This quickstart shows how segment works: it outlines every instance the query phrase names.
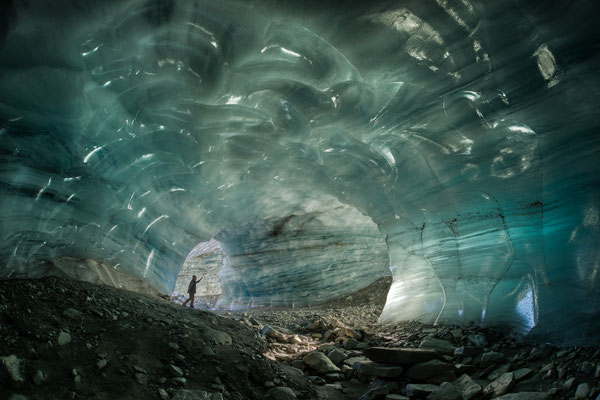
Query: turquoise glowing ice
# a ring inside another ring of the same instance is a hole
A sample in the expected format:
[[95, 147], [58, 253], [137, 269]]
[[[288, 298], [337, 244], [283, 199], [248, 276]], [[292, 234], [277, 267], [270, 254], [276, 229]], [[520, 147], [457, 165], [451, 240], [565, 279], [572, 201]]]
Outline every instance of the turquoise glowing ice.
[[564, 9], [538, 1], [519, 5], [477, 1], [400, 2], [339, 8], [314, 2], [106, 1], [79, 2], [66, 0], [59, 5], [18, 3], [1, 12], [0, 53], [0, 278], [36, 277], [61, 271], [75, 276], [85, 270], [124, 272], [166, 293], [172, 291], [184, 258], [197, 243], [216, 238], [224, 254], [221, 306], [238, 307], [261, 305], [302, 306], [345, 295], [389, 273], [394, 279], [381, 321], [415, 320], [442, 323], [502, 324], [542, 340], [585, 343], [599, 338], [600, 239], [599, 122], [597, 32], [593, 19], [595, 5], [577, 4]]

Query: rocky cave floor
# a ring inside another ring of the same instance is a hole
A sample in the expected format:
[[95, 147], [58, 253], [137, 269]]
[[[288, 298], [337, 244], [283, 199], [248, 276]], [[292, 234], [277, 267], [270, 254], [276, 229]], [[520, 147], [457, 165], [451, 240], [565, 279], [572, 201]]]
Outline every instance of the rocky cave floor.
[[389, 399], [423, 398], [432, 399], [600, 399], [600, 349], [593, 347], [558, 348], [548, 345], [529, 344], [496, 331], [472, 326], [430, 326], [414, 322], [386, 325], [376, 323], [391, 281], [383, 279], [352, 295], [317, 307], [297, 309], [255, 309], [246, 312], [206, 311], [199, 308], [214, 305], [214, 297], [197, 300], [196, 309], [184, 308], [165, 298], [153, 297], [78, 281], [51, 277], [42, 279], [0, 281], [0, 399], [162, 399], [183, 400], [206, 399]]

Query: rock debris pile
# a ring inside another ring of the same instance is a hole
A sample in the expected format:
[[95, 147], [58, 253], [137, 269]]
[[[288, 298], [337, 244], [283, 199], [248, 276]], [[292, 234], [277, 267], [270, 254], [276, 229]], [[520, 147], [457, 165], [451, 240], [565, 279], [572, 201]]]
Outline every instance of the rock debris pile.
[[[318, 386], [317, 391], [323, 398], [334, 399], [388, 400], [414, 398], [470, 400], [485, 399], [520, 400], [551, 399], [600, 399], [600, 350], [596, 347], [580, 347], [560, 348], [549, 345], [530, 344], [519, 338], [510, 337], [498, 330], [473, 326], [433, 326], [412, 322], [381, 326], [376, 319], [385, 301], [385, 286], [391, 282], [383, 279], [350, 297], [318, 307], [296, 310], [254, 310], [251, 316], [243, 313], [239, 319], [262, 333], [269, 346], [268, 356], [286, 363]], [[259, 321], [268, 321], [269, 325], [260, 325]]]
[[201, 310], [185, 308], [163, 299], [67, 279], [45, 278], [37, 280], [20, 280], [0, 281], [0, 400], [129, 399], [193, 400], [198, 399], [263, 399], [265, 394], [264, 382], [270, 381], [309, 398], [315, 396], [309, 384], [284, 383], [285, 377], [278, 365], [265, 357], [266, 344], [256, 332], [234, 320]]
[[248, 311], [214, 313], [182, 307], [163, 299], [65, 279], [45, 279], [0, 281], [0, 400], [47, 399], [148, 399], [175, 400], [261, 399], [282, 400], [307, 399], [343, 400], [348, 399], [375, 400], [425, 399], [438, 400], [479, 400], [600, 399], [600, 349], [593, 347], [558, 348], [551, 345], [530, 344], [496, 330], [473, 326], [429, 326], [415, 322], [387, 325], [376, 323], [390, 280], [381, 280], [349, 297], [316, 307], [297, 309], [259, 309]]

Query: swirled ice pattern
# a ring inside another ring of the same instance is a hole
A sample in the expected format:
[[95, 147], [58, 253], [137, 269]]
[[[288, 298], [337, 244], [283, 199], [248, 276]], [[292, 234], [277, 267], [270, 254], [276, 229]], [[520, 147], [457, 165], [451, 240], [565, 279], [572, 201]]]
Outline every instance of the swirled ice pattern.
[[70, 264], [71, 271], [101, 265], [145, 281], [163, 292], [171, 292], [186, 254], [198, 243], [216, 238], [224, 252], [222, 305], [228, 306], [308, 304], [347, 294], [390, 272], [394, 279], [381, 320], [417, 319], [430, 322], [501, 324], [546, 341], [585, 343], [598, 340], [600, 305], [600, 195], [598, 114], [600, 86], [598, 39], [593, 2], [489, 1], [454, 0], [378, 2], [212, 1], [195, 0], [101, 1], [3, 2], [0, 14], [0, 277], [7, 278], [43, 276]]

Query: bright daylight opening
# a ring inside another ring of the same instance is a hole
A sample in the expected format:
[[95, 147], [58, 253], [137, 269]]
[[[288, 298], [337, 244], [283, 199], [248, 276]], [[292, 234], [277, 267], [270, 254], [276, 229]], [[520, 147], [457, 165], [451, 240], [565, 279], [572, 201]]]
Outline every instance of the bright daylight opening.
[[[209, 241], [200, 243], [193, 248], [188, 255], [177, 278], [175, 290], [172, 294], [172, 300], [178, 304], [182, 304], [189, 298], [188, 289], [193, 276], [195, 275], [197, 280], [194, 304], [194, 308], [213, 309], [222, 292], [220, 279], [218, 275], [223, 263], [223, 252], [218, 241], [212, 239]], [[186, 306], [190, 305], [189, 301]]]

